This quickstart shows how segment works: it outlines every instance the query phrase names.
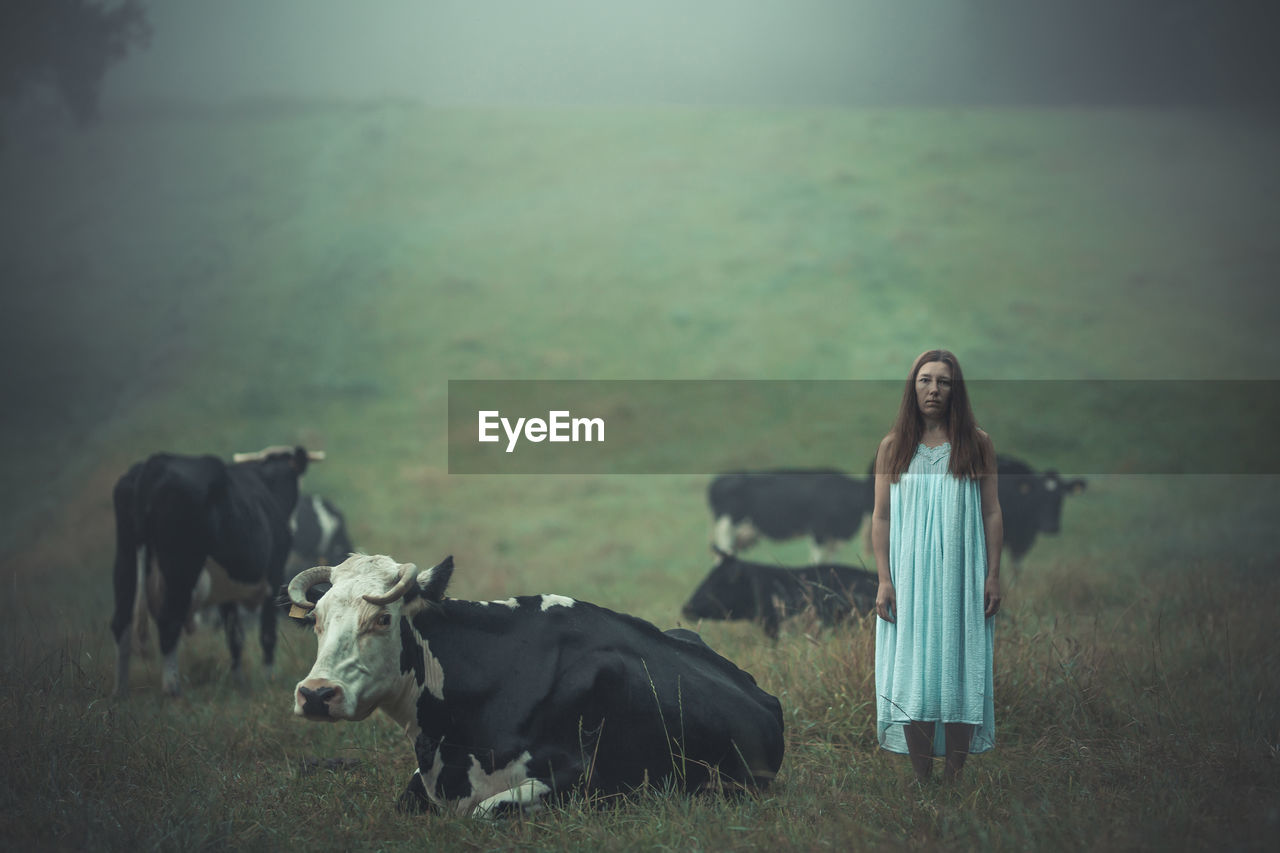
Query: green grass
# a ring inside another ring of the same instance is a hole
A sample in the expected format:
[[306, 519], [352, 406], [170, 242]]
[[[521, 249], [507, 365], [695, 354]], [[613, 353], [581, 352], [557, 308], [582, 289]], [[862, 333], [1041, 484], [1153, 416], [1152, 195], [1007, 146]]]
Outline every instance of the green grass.
[[[788, 754], [775, 786], [742, 802], [650, 796], [601, 812], [580, 803], [499, 825], [449, 817], [399, 817], [391, 806], [412, 773], [412, 749], [385, 719], [325, 728], [291, 718], [290, 686], [310, 667], [314, 639], [284, 630], [276, 683], [264, 682], [250, 635], [247, 693], [230, 685], [220, 636], [183, 639], [184, 697], [162, 698], [157, 661], [136, 661], [130, 700], [112, 702], [110, 485], [129, 463], [156, 450], [223, 453], [297, 440], [330, 453], [303, 481], [347, 510], [358, 546], [424, 564], [456, 554], [455, 596], [481, 598], [557, 591], [674, 626], [682, 602], [710, 566], [703, 476], [449, 476], [444, 416], [448, 379], [899, 379], [917, 352], [939, 344], [957, 351], [971, 379], [1274, 378], [1274, 133], [1231, 116], [1101, 111], [435, 110], [375, 105], [121, 117], [45, 152], [14, 147], [0, 154], [0, 218], [7, 326], [0, 540], [0, 750], [0, 838], [35, 849], [252, 848], [800, 849], [917, 846], [984, 849], [1269, 847], [1280, 833], [1280, 748], [1274, 476], [1091, 476], [1088, 491], [1068, 502], [1061, 536], [1041, 538], [1009, 590], [997, 637], [997, 749], [972, 760], [961, 787], [907, 791], [907, 761], [875, 747], [871, 621], [825, 632], [793, 621], [774, 646], [752, 625], [703, 624], [703, 636], [784, 701]], [[845, 457], [824, 461], [861, 474], [892, 411], [855, 417]], [[360, 758], [354, 770], [300, 774], [309, 757]], [[802, 562], [806, 545], [761, 545], [758, 559]], [[1051, 447], [1016, 447], [1035, 464], [1066, 466]], [[732, 412], [725, 441], [749, 431], [751, 412]], [[1080, 446], [1106, 439], [1107, 429], [1080, 423]], [[858, 543], [839, 556], [869, 562]]]

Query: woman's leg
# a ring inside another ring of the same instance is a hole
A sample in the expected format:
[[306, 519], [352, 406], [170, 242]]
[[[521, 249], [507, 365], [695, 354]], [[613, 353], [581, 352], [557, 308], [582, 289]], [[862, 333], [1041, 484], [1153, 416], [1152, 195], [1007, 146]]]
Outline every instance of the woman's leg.
[[970, 749], [971, 742], [975, 726], [967, 723], [944, 723], [946, 752], [943, 776], [944, 781], [953, 781], [957, 779], [961, 772]]
[[924, 722], [914, 721], [904, 725], [904, 733], [912, 766], [919, 780], [923, 782], [928, 781], [931, 775], [933, 755], [933, 745], [935, 734], [935, 724], [931, 722]]

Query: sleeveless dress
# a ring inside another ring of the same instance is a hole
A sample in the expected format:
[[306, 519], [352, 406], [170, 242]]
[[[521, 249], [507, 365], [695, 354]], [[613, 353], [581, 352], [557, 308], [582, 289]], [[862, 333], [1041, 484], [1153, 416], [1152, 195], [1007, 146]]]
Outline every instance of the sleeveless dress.
[[[932, 448], [920, 443], [908, 469], [890, 489], [889, 567], [897, 602], [896, 623], [877, 619], [876, 662], [877, 730], [882, 749], [908, 754], [903, 725], [909, 721], [968, 723], [976, 725], [969, 753], [981, 753], [994, 747], [993, 658], [993, 620], [984, 616], [986, 549], [978, 481], [949, 474], [950, 444]], [[945, 755], [944, 727], [936, 726], [934, 755]]]

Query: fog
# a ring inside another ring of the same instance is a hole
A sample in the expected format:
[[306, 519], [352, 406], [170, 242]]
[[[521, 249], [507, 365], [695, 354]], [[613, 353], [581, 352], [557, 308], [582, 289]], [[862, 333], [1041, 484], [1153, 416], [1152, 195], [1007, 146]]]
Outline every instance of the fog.
[[[210, 3], [182, 0], [152, 5], [153, 45], [116, 72], [110, 88], [119, 96], [216, 99], [263, 96], [408, 98], [433, 103], [584, 103], [617, 102], [684, 103], [836, 100], [883, 86], [909, 93], [920, 79], [971, 59], [961, 4], [944, 1], [894, 5], [917, 9], [904, 15], [887, 13], [888, 4], [863, 0], [705, 0], [698, 2], [587, 2], [583, 0], [478, 0], [390, 0], [364, 5], [329, 0], [261, 3], [250, 0]], [[894, 29], [911, 34], [896, 43], [886, 37]]]
[[[1175, 375], [1184, 378], [1273, 374], [1275, 141], [1271, 125], [1237, 113], [1124, 108], [1275, 104], [1266, 16], [1256, 0], [1217, 5], [1201, 0], [386, 0], [151, 0], [151, 43], [106, 70], [98, 125], [80, 128], [36, 102], [0, 112], [0, 311], [10, 322], [0, 389], [13, 404], [0, 427], [14, 481], [75, 483], [73, 457], [100, 458], [111, 473], [156, 447], [191, 448], [179, 426], [153, 425], [141, 404], [186, 382], [185, 370], [225, 364], [221, 386], [245, 386], [207, 420], [235, 439], [257, 433], [245, 423], [300, 371], [313, 378], [305, 413], [343, 389], [382, 388], [377, 356], [361, 372], [305, 334], [272, 350], [272, 374], [205, 320], [260, 288], [282, 328], [288, 298], [325, 312], [297, 326], [333, 332], [349, 315], [400, 318], [403, 306], [374, 304], [372, 280], [460, 303], [414, 345], [456, 341], [460, 361], [436, 366], [434, 376], [511, 376], [513, 360], [494, 347], [536, 320], [557, 340], [529, 362], [552, 375], [595, 363], [592, 348], [628, 350], [607, 373], [640, 376], [833, 377], [885, 378], [939, 337], [966, 342], [988, 376], [1020, 369], [1020, 344], [1045, 347], [1058, 377]], [[901, 288], [954, 299], [955, 287], [995, 277], [993, 307], [956, 329], [939, 310], [924, 331], [886, 299]], [[418, 109], [417, 105], [686, 106], [690, 109], [504, 112]], [[543, 287], [582, 308], [565, 327], [531, 297], [522, 312], [506, 303]], [[1115, 110], [859, 110], [931, 104], [1001, 106], [1102, 104]], [[635, 345], [626, 312], [655, 312], [665, 333]], [[11, 489], [0, 510], [15, 530], [34, 504], [30, 491]], [[826, 333], [776, 335], [778, 307], [791, 311], [791, 330], [827, 322]], [[831, 312], [794, 300], [804, 290], [835, 294]], [[279, 334], [269, 318], [237, 331], [239, 341]], [[1070, 329], [1056, 337], [1026, 320], [1042, 312]], [[1020, 232], [1033, 248], [1009, 247], [1000, 217]], [[1196, 351], [1171, 367], [1174, 345], [1189, 341]], [[146, 106], [195, 103], [189, 114]], [[320, 102], [311, 115], [286, 100]], [[735, 110], [774, 105], [823, 110]], [[668, 296], [637, 297], [655, 284]]]
[[1253, 10], [1253, 2], [1232, 3], [1227, 13], [1199, 0], [1130, 0], [1126, 2], [1026, 0], [649, 0], [638, 2], [586, 0], [384, 0], [364, 5], [337, 0], [171, 0], [149, 4], [154, 36], [151, 46], [110, 73], [104, 99], [220, 100], [252, 97], [399, 98], [435, 103], [785, 104], [1074, 101], [1172, 101], [1219, 99], [1266, 88], [1258, 79], [1270, 62], [1265, 44], [1251, 34], [1269, 13]]

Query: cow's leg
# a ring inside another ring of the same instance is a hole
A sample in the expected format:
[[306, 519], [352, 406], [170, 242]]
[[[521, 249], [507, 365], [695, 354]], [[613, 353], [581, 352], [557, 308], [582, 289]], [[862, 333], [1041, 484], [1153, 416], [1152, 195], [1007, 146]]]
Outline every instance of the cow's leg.
[[146, 553], [144, 548], [129, 548], [134, 553], [124, 553], [124, 548], [118, 552], [114, 571], [113, 582], [115, 593], [115, 610], [111, 623], [111, 628], [117, 644], [117, 659], [115, 693], [119, 696], [127, 694], [130, 659], [135, 639], [135, 625], [147, 619], [146, 606], [140, 606], [141, 588], [138, 565], [145, 565]]
[[259, 616], [259, 636], [263, 659], [264, 674], [269, 681], [274, 679], [274, 657], [277, 640], [277, 621], [278, 611], [276, 600], [283, 586], [284, 570], [289, 554], [289, 543], [285, 542], [273, 556], [264, 579], [264, 594]]
[[136, 467], [117, 481], [112, 494], [116, 536], [116, 551], [113, 569], [114, 611], [110, 626], [117, 645], [117, 662], [115, 692], [119, 697], [127, 692], [133, 623], [141, 615], [137, 611], [138, 584], [137, 567], [145, 552], [139, 539], [135, 513], [136, 481]]
[[399, 798], [396, 805], [396, 810], [402, 813], [421, 814], [431, 809], [432, 804], [427, 794], [420, 770], [415, 770], [410, 782], [405, 791]]
[[265, 678], [269, 681], [274, 680], [274, 656], [277, 640], [277, 611], [275, 601], [269, 598], [260, 605], [259, 625], [260, 641], [263, 658], [263, 667]]
[[536, 811], [542, 807], [544, 799], [552, 790], [549, 786], [540, 780], [530, 778], [512, 788], [490, 797], [479, 803], [472, 812], [472, 816], [488, 818], [500, 817], [513, 813], [522, 813]]
[[117, 652], [117, 662], [115, 684], [115, 695], [121, 697], [127, 695], [128, 689], [129, 669], [132, 640], [130, 632], [127, 631], [116, 638]]
[[1010, 557], [1011, 579], [1016, 580], [1019, 575], [1022, 563], [1023, 554], [1010, 552]]
[[149, 600], [148, 582], [152, 579], [148, 578], [148, 550], [144, 546], [137, 549], [135, 574], [136, 578], [133, 630], [134, 647], [143, 657], [149, 653], [148, 632], [151, 611]]
[[244, 630], [237, 602], [225, 602], [218, 606], [224, 624], [226, 637], [231, 660], [231, 674], [234, 681], [237, 685], [243, 687], [245, 682], [242, 667], [242, 654], [244, 643]]
[[204, 557], [166, 559], [161, 553], [158, 568], [165, 580], [164, 594], [159, 613], [156, 617], [160, 651], [163, 656], [162, 686], [165, 692], [172, 696], [180, 695], [180, 683], [177, 650], [179, 639], [186, 622], [193, 588]]
[[208, 603], [212, 594], [213, 581], [208, 564], [201, 571], [192, 592], [192, 596], [185, 628], [187, 634], [193, 634], [198, 627], [213, 625], [215, 608]]
[[419, 813], [437, 808], [440, 804], [428, 793], [429, 790], [437, 792], [441, 774], [444, 770], [444, 764], [440, 753], [441, 741], [420, 731], [414, 741], [414, 749], [418, 765], [408, 786], [397, 802], [397, 810], [410, 813]]

